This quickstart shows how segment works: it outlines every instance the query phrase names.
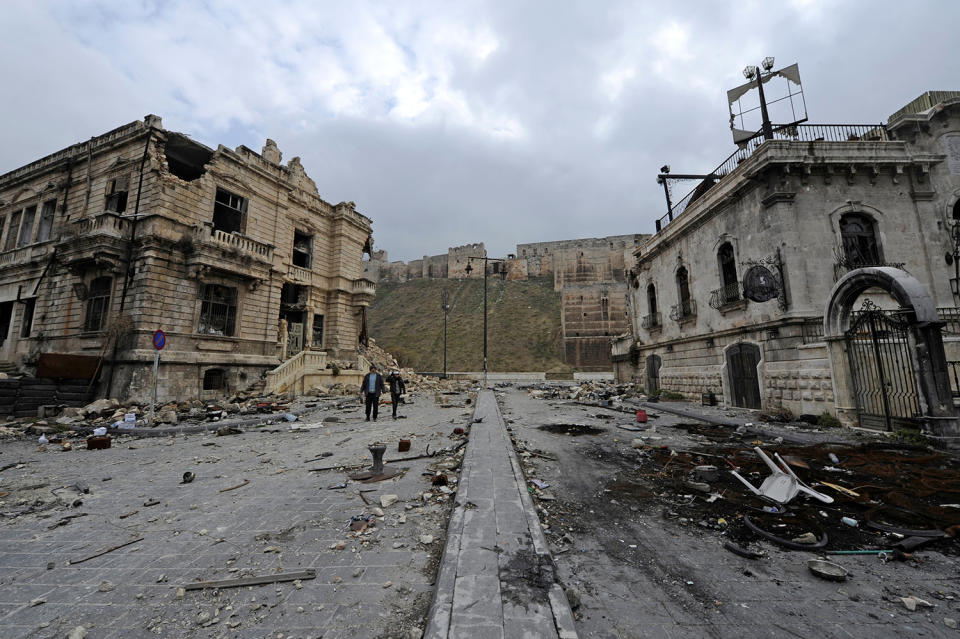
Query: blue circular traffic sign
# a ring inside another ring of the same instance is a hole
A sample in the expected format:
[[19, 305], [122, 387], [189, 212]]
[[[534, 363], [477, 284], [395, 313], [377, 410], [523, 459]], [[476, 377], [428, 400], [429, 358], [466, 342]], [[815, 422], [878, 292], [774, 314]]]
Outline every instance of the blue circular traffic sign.
[[161, 350], [164, 348], [166, 340], [165, 333], [161, 330], [157, 329], [153, 336], [153, 344], [156, 350]]

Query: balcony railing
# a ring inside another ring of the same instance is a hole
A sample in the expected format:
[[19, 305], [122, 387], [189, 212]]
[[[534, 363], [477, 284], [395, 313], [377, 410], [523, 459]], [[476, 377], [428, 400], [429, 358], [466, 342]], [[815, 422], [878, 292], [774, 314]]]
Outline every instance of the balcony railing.
[[212, 244], [232, 249], [239, 252], [263, 261], [273, 261], [273, 245], [259, 242], [239, 233], [233, 233], [215, 229], [208, 223], [196, 231], [195, 237], [199, 244]]
[[726, 285], [711, 292], [711, 297], [708, 305], [715, 309], [720, 309], [732, 304], [743, 301], [745, 299], [742, 294], [742, 285], [738, 282]]
[[[801, 142], [832, 142], [889, 141], [884, 124], [873, 125], [869, 124], [799, 124], [774, 130], [774, 140]], [[712, 171], [707, 174], [711, 176], [699, 183], [681, 199], [672, 206], [668, 213], [656, 221], [656, 231], [659, 232], [677, 217], [682, 214], [689, 205], [708, 191], [715, 184], [731, 173], [739, 164], [751, 156], [754, 151], [765, 141], [760, 134], [747, 141]]]
[[288, 265], [287, 274], [288, 274], [288, 278], [294, 282], [308, 284], [312, 282], [312, 272], [308, 269], [292, 265]]
[[806, 344], [810, 344], [822, 342], [824, 337], [823, 317], [816, 318], [805, 319], [801, 325], [801, 331], [802, 343]]
[[670, 315], [670, 319], [681, 323], [692, 319], [697, 316], [696, 301], [694, 300], [688, 300], [671, 307]]
[[370, 280], [364, 279], [363, 278], [358, 280], [353, 281], [352, 286], [353, 293], [363, 295], [375, 296], [376, 292], [376, 284]]
[[641, 327], [648, 330], [659, 329], [661, 326], [661, 314], [658, 312], [654, 312], [643, 317], [641, 321]]
[[129, 223], [118, 214], [111, 212], [105, 212], [91, 217], [80, 218], [71, 223], [78, 235], [105, 235], [110, 237], [123, 238]]
[[939, 308], [937, 311], [940, 318], [945, 324], [942, 329], [942, 335], [954, 337], [960, 336], [960, 308]]
[[905, 263], [896, 263], [882, 262], [878, 260], [847, 260], [843, 259], [835, 263], [834, 268], [835, 281], [837, 281], [849, 272], [860, 268], [871, 267], [889, 267], [905, 270]]

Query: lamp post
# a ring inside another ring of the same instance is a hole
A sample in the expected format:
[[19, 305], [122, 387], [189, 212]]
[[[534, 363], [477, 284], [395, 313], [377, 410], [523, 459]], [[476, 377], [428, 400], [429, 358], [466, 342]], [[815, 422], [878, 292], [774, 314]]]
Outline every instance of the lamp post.
[[488, 335], [487, 325], [488, 327], [487, 314], [488, 262], [503, 262], [503, 259], [495, 258], [491, 259], [485, 255], [482, 257], [468, 257], [468, 263], [465, 270], [468, 275], [473, 271], [471, 260], [483, 260], [484, 264], [484, 303], [483, 326], [483, 388], [486, 389], [487, 385], [487, 376], [488, 344], [487, 333]]
[[444, 323], [443, 336], [444, 342], [443, 365], [443, 379], [447, 379], [447, 320], [450, 307], [448, 297], [448, 291], [444, 289], [441, 296], [442, 308], [444, 315]]
[[769, 119], [763, 86], [764, 79], [770, 76], [770, 72], [774, 65], [774, 57], [765, 57], [762, 62], [762, 67], [766, 74], [762, 73], [757, 66], [749, 65], [742, 71], [747, 80], [751, 80], [756, 79], [759, 96], [762, 120], [762, 129], [765, 140], [773, 140], [773, 135], [772, 126]]

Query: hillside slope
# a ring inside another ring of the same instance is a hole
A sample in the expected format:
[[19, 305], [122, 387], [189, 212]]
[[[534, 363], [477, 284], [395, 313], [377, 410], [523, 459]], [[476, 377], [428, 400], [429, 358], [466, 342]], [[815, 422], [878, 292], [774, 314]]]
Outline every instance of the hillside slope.
[[[368, 311], [369, 334], [381, 347], [394, 354], [403, 365], [422, 371], [443, 371], [443, 313], [441, 309], [441, 291], [447, 289], [449, 296], [450, 309], [447, 328], [447, 371], [482, 371], [483, 335], [483, 280], [442, 280], [418, 279], [402, 283], [379, 283], [375, 300]], [[571, 369], [564, 364], [560, 318], [560, 295], [553, 290], [552, 278], [532, 278], [526, 281], [506, 281], [490, 278], [488, 285], [488, 371], [566, 371]]]

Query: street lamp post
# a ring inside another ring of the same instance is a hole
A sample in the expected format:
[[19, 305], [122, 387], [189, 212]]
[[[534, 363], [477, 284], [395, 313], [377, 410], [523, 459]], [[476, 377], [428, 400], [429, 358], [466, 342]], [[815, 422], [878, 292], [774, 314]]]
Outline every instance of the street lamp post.
[[769, 76], [774, 64], [774, 57], [765, 57], [762, 63], [763, 70], [767, 72], [765, 76], [758, 67], [751, 65], [746, 67], [743, 72], [744, 76], [749, 80], [756, 78], [762, 119], [762, 129], [765, 140], [773, 140], [773, 135], [772, 126], [769, 119], [763, 86], [764, 78]]
[[448, 292], [445, 288], [442, 292], [442, 308], [444, 315], [444, 337], [443, 372], [443, 379], [447, 379], [447, 322], [449, 309], [450, 309], [448, 297]]
[[488, 262], [503, 262], [503, 259], [495, 258], [491, 259], [485, 255], [482, 257], [468, 257], [468, 263], [465, 269], [468, 275], [473, 271], [471, 260], [478, 260], [482, 259], [484, 263], [484, 303], [483, 326], [483, 388], [486, 389], [487, 385], [488, 338], [487, 303], [488, 273]]

